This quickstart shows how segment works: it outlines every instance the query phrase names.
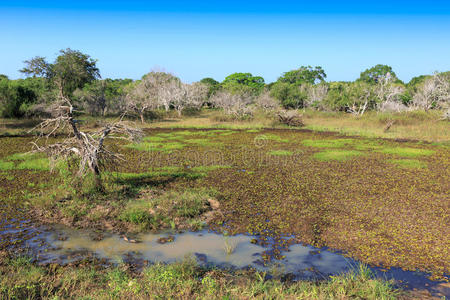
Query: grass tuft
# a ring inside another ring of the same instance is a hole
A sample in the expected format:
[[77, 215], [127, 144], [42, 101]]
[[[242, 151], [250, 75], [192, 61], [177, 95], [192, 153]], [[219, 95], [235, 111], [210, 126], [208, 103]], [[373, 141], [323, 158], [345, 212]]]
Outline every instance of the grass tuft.
[[24, 169], [40, 171], [49, 171], [50, 169], [50, 163], [48, 159], [46, 158], [40, 158], [38, 159], [26, 160], [20, 163], [16, 168], [21, 170]]
[[9, 162], [1, 160], [0, 161], [0, 170], [5, 171], [14, 170], [15, 168], [14, 162]]
[[432, 155], [436, 152], [435, 151], [427, 149], [412, 148], [404, 147], [386, 147], [379, 151], [386, 154], [399, 155], [397, 156], [408, 157], [427, 156]]
[[339, 161], [344, 161], [352, 158], [355, 157], [363, 155], [363, 153], [359, 151], [351, 150], [328, 150], [320, 152], [314, 154], [313, 157], [318, 160], [323, 161], [330, 161], [334, 160]]
[[392, 163], [404, 168], [416, 169], [420, 169], [427, 168], [427, 164], [426, 163], [419, 160], [411, 159], [401, 159], [397, 160], [388, 160], [388, 162]]

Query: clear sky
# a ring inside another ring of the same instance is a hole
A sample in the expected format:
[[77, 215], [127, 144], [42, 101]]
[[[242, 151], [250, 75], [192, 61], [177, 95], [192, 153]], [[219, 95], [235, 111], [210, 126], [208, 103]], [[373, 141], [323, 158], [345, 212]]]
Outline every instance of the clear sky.
[[355, 80], [364, 69], [379, 63], [391, 65], [401, 80], [408, 81], [414, 76], [450, 70], [450, 1], [396, 1], [392, 0], [358, 1], [247, 1], [243, 0], [215, 1], [144, 1], [134, 0], [122, 1], [0, 0], [0, 74], [5, 74], [12, 78], [22, 77], [18, 70], [23, 67], [23, 61], [37, 55], [47, 57], [51, 62], [60, 49], [69, 47], [87, 53], [97, 60], [103, 78], [130, 78], [137, 79], [154, 68], [170, 71], [186, 82], [196, 81], [208, 76], [220, 81], [226, 76], [234, 72], [248, 72], [264, 77], [267, 82], [275, 81], [282, 72], [292, 70], [303, 65], [322, 66], [328, 75], [328, 80]]

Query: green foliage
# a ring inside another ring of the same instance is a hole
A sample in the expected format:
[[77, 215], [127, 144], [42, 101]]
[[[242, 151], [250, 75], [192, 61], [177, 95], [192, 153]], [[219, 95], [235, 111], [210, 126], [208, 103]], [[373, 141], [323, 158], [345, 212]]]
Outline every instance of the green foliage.
[[30, 106], [36, 102], [38, 98], [35, 83], [32, 79], [20, 80], [16, 80], [0, 79], [0, 116], [7, 118], [20, 117], [24, 116]]
[[204, 78], [199, 82], [208, 86], [209, 90], [207, 95], [208, 99], [218, 90], [220, 89], [220, 83], [212, 78]]
[[127, 87], [132, 83], [132, 79], [106, 79], [104, 80], [97, 80], [86, 83], [82, 89], [77, 89], [74, 94], [76, 100], [81, 106], [85, 108], [86, 112], [92, 115], [96, 116], [100, 115], [104, 116], [108, 112], [118, 111], [120, 108], [121, 100], [125, 95], [127, 91]]
[[366, 71], [361, 72], [360, 76], [358, 80], [358, 81], [362, 81], [371, 84], [373, 84], [377, 83], [380, 78], [387, 75], [389, 72], [390, 74], [394, 80], [398, 80], [396, 75], [391, 66], [379, 64], [375, 66], [365, 70]]
[[349, 107], [362, 105], [368, 99], [368, 105], [367, 109], [371, 109], [375, 107], [377, 100], [374, 95], [372, 90], [373, 88], [371, 85], [363, 81], [357, 81], [355, 82], [331, 82], [329, 85], [329, 90], [327, 95], [324, 100], [325, 106], [332, 110], [345, 111]]
[[302, 66], [298, 69], [283, 73], [283, 74], [279, 79], [278, 77], [278, 82], [288, 83], [290, 84], [294, 84], [298, 86], [304, 84], [309, 84], [313, 85], [319, 82], [323, 82], [327, 76], [324, 70], [319, 65], [314, 68], [310, 66]]
[[306, 90], [300, 88], [298, 85], [285, 82], [277, 82], [271, 86], [270, 95], [276, 99], [279, 100], [282, 106], [287, 109], [292, 108], [294, 109], [303, 108], [308, 96]]
[[26, 74], [35, 77], [40, 77], [49, 79], [56, 87], [61, 88], [65, 96], [71, 96], [74, 91], [78, 88], [82, 88], [87, 83], [91, 82], [100, 77], [99, 69], [96, 66], [96, 60], [92, 59], [90, 56], [79, 51], [68, 48], [60, 50], [60, 53], [54, 63], [47, 63], [43, 57], [36, 57], [24, 62], [26, 66], [20, 71]]
[[254, 76], [250, 73], [233, 73], [225, 78], [221, 84], [223, 88], [233, 93], [243, 93], [248, 92], [253, 93], [257, 93], [261, 92], [264, 87], [264, 79], [259, 76]]
[[58, 85], [62, 85], [64, 94], [69, 97], [77, 88], [82, 88], [87, 83], [91, 82], [100, 77], [99, 69], [96, 66], [96, 60], [92, 59], [90, 56], [79, 51], [68, 48], [66, 49], [60, 50], [60, 55], [57, 57], [55, 62], [51, 66], [50, 70], [53, 81]]

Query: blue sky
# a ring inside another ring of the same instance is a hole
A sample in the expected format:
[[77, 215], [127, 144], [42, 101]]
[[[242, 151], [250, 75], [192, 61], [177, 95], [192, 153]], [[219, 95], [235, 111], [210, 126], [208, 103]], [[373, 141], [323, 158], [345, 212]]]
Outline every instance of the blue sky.
[[248, 72], [264, 77], [267, 83], [273, 81], [282, 73], [305, 65], [322, 66], [328, 75], [328, 80], [355, 80], [364, 69], [379, 63], [390, 64], [401, 80], [407, 81], [417, 75], [450, 70], [450, 3], [446, 1], [364, 1], [323, 1], [319, 3], [296, 1], [156, 1], [50, 1], [0, 0], [0, 26], [3, 30], [0, 41], [0, 72], [12, 78], [23, 77], [18, 71], [23, 65], [23, 61], [37, 55], [53, 60], [59, 49], [70, 47], [88, 54], [97, 60], [103, 77], [137, 79], [155, 67], [174, 73], [188, 83], [206, 77], [212, 77], [220, 81], [232, 72]]

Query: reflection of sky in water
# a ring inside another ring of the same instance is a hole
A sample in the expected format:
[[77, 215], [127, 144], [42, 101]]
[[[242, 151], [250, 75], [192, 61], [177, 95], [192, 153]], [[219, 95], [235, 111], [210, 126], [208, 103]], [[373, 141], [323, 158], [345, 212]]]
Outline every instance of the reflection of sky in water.
[[[252, 266], [261, 269], [260, 265], [254, 263], [255, 260], [262, 260], [260, 255], [266, 248], [251, 243], [251, 237], [242, 235], [225, 237], [217, 234], [204, 232], [176, 234], [174, 243], [158, 244], [157, 239], [168, 235], [160, 234], [146, 234], [138, 236], [139, 243], [129, 243], [117, 235], [111, 235], [99, 241], [95, 241], [87, 234], [80, 231], [70, 230], [65, 230], [68, 239], [64, 241], [53, 240], [52, 244], [57, 247], [62, 247], [57, 252], [61, 254], [71, 250], [85, 249], [94, 252], [100, 257], [115, 260], [131, 252], [139, 253], [139, 257], [154, 262], [170, 262], [181, 260], [187, 255], [201, 254], [206, 255], [207, 262], [218, 264], [228, 264], [238, 267]], [[275, 262], [282, 264], [284, 271], [295, 273], [301, 272], [311, 268], [323, 274], [334, 274], [342, 272], [348, 269], [349, 263], [345, 258], [337, 254], [325, 251], [315, 254], [310, 252], [318, 249], [308, 246], [294, 245], [290, 247], [290, 251], [285, 253], [286, 259]], [[234, 252], [230, 254], [225, 253], [225, 243], [236, 246]]]
[[338, 254], [326, 251], [319, 251], [315, 248], [310, 246], [304, 246], [298, 244], [290, 246], [289, 251], [284, 254], [286, 257], [283, 263], [285, 265], [286, 271], [294, 273], [312, 268], [323, 274], [334, 274], [343, 272], [349, 269], [352, 265], [351, 261]]

